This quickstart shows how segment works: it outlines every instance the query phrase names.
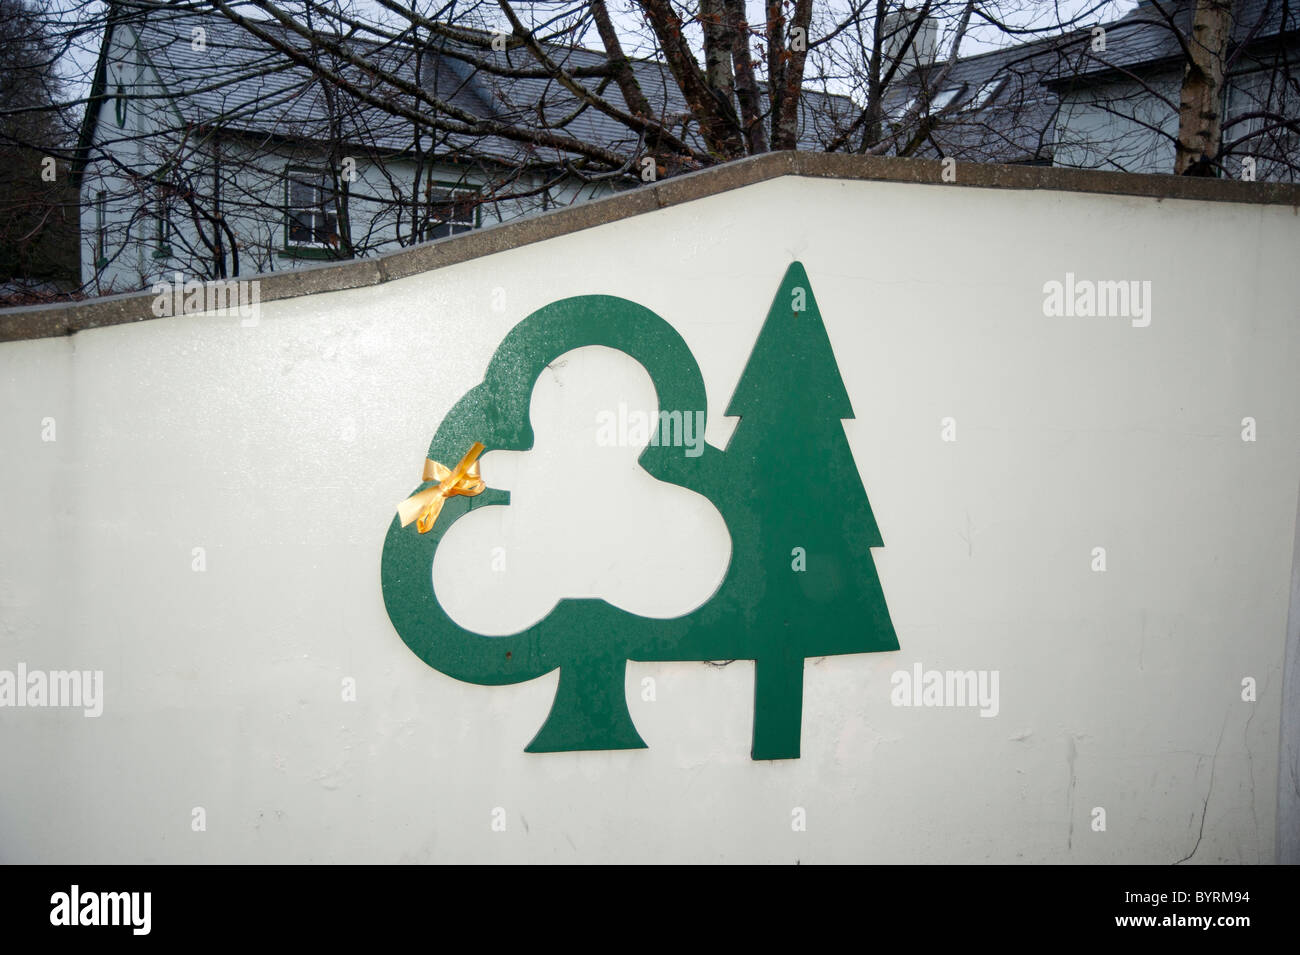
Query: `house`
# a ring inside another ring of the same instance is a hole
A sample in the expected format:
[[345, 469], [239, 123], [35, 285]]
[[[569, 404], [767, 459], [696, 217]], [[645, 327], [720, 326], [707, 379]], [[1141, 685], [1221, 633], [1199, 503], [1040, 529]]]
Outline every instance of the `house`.
[[[1171, 22], [1185, 36], [1190, 30], [1194, 0], [1171, 0], [1158, 6], [1145, 0], [1119, 20], [958, 60], [948, 71], [933, 57], [924, 60], [886, 96], [886, 116], [901, 132], [898, 153], [931, 158], [951, 156], [961, 161], [1018, 163], [1145, 173], [1173, 172], [1180, 91], [1186, 60]], [[1253, 157], [1257, 179], [1297, 181], [1300, 169], [1300, 4], [1289, 7], [1278, 0], [1238, 0], [1229, 52], [1220, 173], [1239, 176], [1243, 157]]]
[[[379, 253], [635, 187], [647, 149], [629, 127], [581, 103], [520, 50], [490, 51], [445, 40], [422, 45], [338, 38], [338, 50], [321, 50], [280, 22], [254, 22], [255, 33], [217, 14], [149, 2], [116, 8], [101, 48], [74, 173], [81, 209], [81, 280], [92, 294], [146, 287], [180, 274], [190, 278], [227, 278]], [[1164, 11], [1185, 34], [1191, 22], [1192, 0], [1144, 3], [1119, 20], [945, 63], [936, 56], [937, 29], [921, 29], [899, 68], [881, 103], [896, 155], [1157, 173], [1171, 171], [1184, 54]], [[1240, 0], [1228, 72], [1222, 170], [1235, 175], [1250, 156], [1256, 178], [1294, 181], [1300, 169], [1300, 94], [1287, 64], [1300, 61], [1300, 13], [1275, 0]], [[801, 149], [855, 148], [841, 138], [862, 109], [848, 98], [805, 90], [800, 109]], [[656, 116], [692, 147], [703, 146], [678, 87], [663, 63], [636, 59], [631, 64]], [[557, 45], [546, 54], [575, 72], [605, 64], [604, 53]], [[417, 88], [438, 99], [450, 122], [435, 134], [423, 122]], [[593, 174], [575, 143], [624, 160], [624, 169]], [[540, 145], [510, 132], [541, 117], [552, 136]], [[366, 95], [350, 96], [314, 77], [321, 72], [343, 75]], [[350, 51], [399, 81], [385, 83], [348, 60]], [[486, 118], [489, 132], [468, 133], [463, 116]], [[277, 43], [316, 63], [315, 71], [295, 62]], [[901, 36], [912, 12], [902, 10], [890, 36]], [[625, 104], [612, 83], [602, 93], [620, 109]], [[491, 72], [474, 67], [476, 57], [494, 63]], [[675, 172], [657, 156], [654, 173]]]
[[[1061, 102], [1056, 127], [1056, 162], [1060, 165], [1141, 173], [1173, 171], [1178, 120], [1179, 94], [1186, 63], [1181, 42], [1164, 13], [1185, 37], [1190, 31], [1194, 3], [1188, 0], [1157, 5], [1144, 0], [1131, 13], [1105, 28], [1105, 45], [1081, 44], [1081, 55], [1070, 71], [1047, 75], [1043, 83]], [[1279, 0], [1237, 0], [1226, 65], [1222, 145], [1218, 161], [1221, 174], [1239, 179], [1243, 174], [1243, 160], [1252, 160], [1255, 179], [1296, 181], [1300, 172], [1300, 4], [1287, 4]]]
[[[89, 291], [100, 294], [169, 282], [176, 272], [191, 278], [226, 278], [378, 253], [597, 197], [628, 186], [628, 176], [586, 175], [581, 155], [563, 147], [564, 140], [586, 143], [623, 158], [634, 175], [645, 149], [628, 126], [585, 106], [549, 77], [538, 77], [537, 63], [523, 50], [457, 49], [451, 41], [420, 47], [407, 43], [338, 41], [384, 71], [444, 102], [449, 116], [486, 117], [497, 130], [543, 115], [561, 146], [540, 145], [503, 134], [473, 135], [454, 129], [431, 135], [427, 126], [402, 118], [401, 112], [422, 110], [414, 94], [406, 101], [344, 57], [330, 56], [278, 22], [257, 22], [257, 30], [352, 80], [393, 110], [347, 95], [226, 17], [165, 4], [134, 4], [115, 10], [102, 45], [78, 152], [77, 180], [82, 208], [81, 277]], [[687, 141], [701, 146], [680, 92], [663, 63], [638, 59], [631, 64], [652, 108]], [[853, 103], [811, 92], [801, 108], [801, 143], [819, 149]], [[604, 53], [558, 46], [547, 53], [571, 71], [605, 63]], [[471, 57], [493, 58], [519, 75], [488, 73], [464, 62]], [[603, 92], [619, 108], [624, 103], [614, 88]]]

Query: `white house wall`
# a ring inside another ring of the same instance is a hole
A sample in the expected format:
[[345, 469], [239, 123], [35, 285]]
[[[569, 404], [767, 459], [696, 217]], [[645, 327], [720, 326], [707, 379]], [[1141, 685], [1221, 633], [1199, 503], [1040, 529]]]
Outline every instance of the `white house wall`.
[[1053, 165], [1067, 168], [1097, 169], [1138, 173], [1169, 173], [1173, 172], [1178, 119], [1177, 107], [1182, 74], [1173, 72], [1144, 77], [1141, 83], [1128, 79], [1086, 85], [1062, 92], [1057, 122]]
[[[245, 276], [294, 268], [320, 259], [290, 254], [285, 245], [285, 167], [326, 165], [324, 148], [228, 135], [215, 136], [200, 150], [193, 149], [202, 134], [193, 133], [182, 151], [183, 122], [173, 105], [164, 98], [151, 98], [162, 91], [154, 68], [137, 53], [134, 33], [123, 29], [114, 36], [107, 58], [107, 97], [100, 107], [94, 140], [95, 150], [111, 153], [122, 166], [148, 175], [181, 151], [188, 157], [185, 168], [201, 191], [203, 208], [211, 210], [214, 156], [222, 162], [222, 212], [239, 245], [238, 274]], [[157, 282], [171, 282], [178, 273], [186, 279], [212, 277], [213, 258], [199, 238], [189, 214], [179, 204], [170, 219], [175, 238], [169, 255], [161, 255], [156, 236], [155, 194], [123, 174], [115, 163], [101, 158], [88, 164], [82, 183], [82, 281], [98, 294], [147, 288]], [[368, 255], [392, 251], [410, 242], [408, 217], [402, 212], [400, 239], [398, 213], [390, 200], [391, 187], [379, 164], [410, 194], [415, 166], [411, 160], [376, 157], [356, 149], [356, 180], [350, 184], [350, 221], [355, 243]], [[483, 202], [478, 215], [485, 226], [610, 193], [607, 183], [585, 184], [572, 178], [552, 188], [548, 194]], [[434, 166], [433, 181], [492, 189], [483, 172], [444, 162]], [[95, 267], [96, 195], [101, 190], [107, 194], [107, 265], [100, 271]], [[112, 94], [119, 83], [140, 99], [128, 100], [126, 127], [118, 128]], [[526, 175], [510, 188], [515, 192], [528, 192], [543, 184], [536, 175]], [[235, 272], [226, 242], [227, 275]]]
[[[147, 139], [161, 124], [153, 111], [128, 100], [125, 127], [118, 127], [112, 93], [120, 83], [128, 92], [150, 87], [152, 71], [139, 59], [131, 31], [115, 31], [106, 56], [106, 98], [99, 104], [92, 144], [92, 160], [100, 155], [100, 150], [110, 149], [120, 162], [92, 161], [84, 170], [81, 186], [81, 280], [92, 294], [138, 289], [147, 268], [145, 245], [139, 241], [141, 228], [147, 231], [143, 238], [151, 238], [152, 218], [139, 218], [143, 197], [123, 170], [143, 167]], [[106, 266], [98, 270], [96, 265], [97, 193], [106, 193]]]
[[[1125, 78], [1063, 90], [1057, 120], [1054, 165], [1071, 168], [1112, 170], [1135, 173], [1171, 173], [1174, 165], [1182, 72], [1176, 69], [1135, 79]], [[1264, 119], [1239, 119], [1255, 111], [1294, 118], [1300, 115], [1300, 97], [1284, 83], [1273, 62], [1242, 58], [1225, 84], [1223, 142], [1233, 157], [1225, 166], [1230, 178], [1243, 178], [1242, 160], [1250, 155], [1257, 158], [1251, 175], [1258, 180], [1292, 180], [1292, 168], [1300, 161], [1300, 135], [1283, 129], [1275, 130], [1270, 141], [1236, 142], [1266, 126]], [[1289, 163], [1261, 157], [1289, 156]]]

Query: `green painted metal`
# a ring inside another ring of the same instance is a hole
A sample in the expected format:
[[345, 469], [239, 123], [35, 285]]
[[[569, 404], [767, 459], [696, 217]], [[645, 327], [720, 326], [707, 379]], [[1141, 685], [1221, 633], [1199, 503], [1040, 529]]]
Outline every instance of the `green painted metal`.
[[[489, 488], [477, 497], [452, 497], [432, 530], [423, 535], [393, 519], [384, 544], [381, 574], [384, 599], [393, 627], [421, 660], [451, 677], [478, 684], [503, 685], [533, 679], [560, 668], [559, 684], [548, 719], [526, 748], [530, 752], [644, 748], [631, 719], [624, 691], [626, 661], [755, 660], [753, 759], [798, 758], [800, 751], [804, 659], [815, 656], [895, 650], [899, 647], [870, 551], [883, 543], [840, 421], [854, 416], [805, 269], [797, 262], [789, 267], [726, 412], [741, 418], [725, 452], [708, 444], [696, 458], [669, 444], [647, 446], [638, 461], [653, 477], [703, 493], [719, 509], [731, 536], [733, 557], [716, 594], [690, 614], [668, 620], [640, 617], [596, 599], [562, 599], [544, 620], [512, 636], [486, 636], [461, 628], [441, 609], [432, 586], [431, 567], [438, 542], [457, 519], [475, 507], [509, 506], [509, 493]], [[670, 324], [641, 305], [613, 296], [591, 295], [557, 301], [528, 316], [507, 335], [492, 358], [483, 382], [464, 396], [447, 415], [430, 444], [428, 457], [451, 464], [477, 440], [490, 450], [529, 450], [534, 442], [528, 412], [533, 387], [546, 365], [569, 350], [597, 344], [623, 351], [645, 366], [655, 386], [661, 411], [707, 412], [704, 384], [693, 354]]]

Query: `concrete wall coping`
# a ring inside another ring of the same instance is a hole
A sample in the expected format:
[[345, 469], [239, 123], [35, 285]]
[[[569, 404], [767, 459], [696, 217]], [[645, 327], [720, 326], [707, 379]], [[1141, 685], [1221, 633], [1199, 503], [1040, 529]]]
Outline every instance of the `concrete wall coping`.
[[[958, 163], [954, 182], [943, 183], [943, 161], [803, 152], [775, 152], [732, 162], [573, 206], [368, 258], [239, 277], [257, 281], [260, 302], [376, 285], [787, 175], [848, 180], [901, 182], [962, 187], [1090, 193], [1142, 197], [1290, 206], [1300, 212], [1300, 185], [1031, 166]], [[0, 309], [0, 342], [63, 336], [94, 328], [157, 319], [152, 310], [155, 294], [147, 290], [66, 303]]]

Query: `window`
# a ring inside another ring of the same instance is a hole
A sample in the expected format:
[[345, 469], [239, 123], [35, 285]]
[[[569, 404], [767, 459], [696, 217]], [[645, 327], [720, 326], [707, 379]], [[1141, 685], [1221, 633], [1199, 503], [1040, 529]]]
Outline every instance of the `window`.
[[919, 96], [913, 95], [904, 102], [894, 107], [890, 112], [891, 119], [896, 123], [901, 122], [906, 116], [909, 110], [913, 108]]
[[955, 98], [962, 92], [965, 86], [961, 86], [944, 90], [937, 93], [933, 96], [930, 102], [930, 112], [937, 112], [943, 109], [952, 103]]
[[470, 190], [444, 187], [436, 187], [428, 190], [429, 200], [429, 217], [426, 232], [426, 239], [436, 239], [473, 230], [478, 224], [478, 205], [476, 193]]
[[154, 259], [169, 258], [172, 253], [173, 227], [171, 216], [177, 191], [171, 181], [173, 176], [172, 167], [174, 161], [169, 159], [160, 166], [154, 175], [155, 185], [155, 203], [154, 207], [155, 229], [155, 248], [153, 254]]
[[978, 87], [974, 94], [962, 107], [962, 111], [975, 111], [983, 108], [995, 97], [1007, 80], [1007, 77], [998, 77], [987, 81]]
[[125, 127], [127, 118], [127, 102], [123, 86], [119, 84], [116, 88], [116, 94], [114, 98], [114, 105], [116, 122], [119, 127]]
[[[938, 113], [953, 104], [968, 88], [967, 84], [963, 83], [934, 93], [926, 104], [924, 100], [924, 91], [914, 94], [887, 111], [892, 122], [896, 124], [901, 123], [909, 111], [916, 107], [919, 100], [924, 108], [921, 112]], [[960, 108], [963, 110], [980, 108], [1006, 80], [1004, 76], [993, 83], [986, 84], [979, 89], [972, 100]]]
[[156, 228], [155, 235], [156, 247], [153, 258], [164, 258], [171, 255], [172, 226], [170, 219], [170, 203], [164, 194], [158, 201], [156, 220]]
[[96, 195], [95, 208], [96, 225], [94, 258], [96, 271], [100, 271], [108, 264], [106, 254], [107, 245], [106, 202], [106, 192], [98, 191]]
[[[1275, 88], [1264, 73], [1231, 78], [1228, 82], [1224, 122], [1224, 140], [1238, 140], [1233, 152], [1234, 157], [1254, 156], [1261, 164], [1270, 162], [1293, 163], [1300, 152], [1300, 132], [1281, 121], [1290, 114], [1286, 90]], [[1249, 119], [1242, 118], [1253, 113]]]
[[289, 169], [286, 175], [286, 246], [325, 249], [339, 247], [340, 239], [332, 179], [328, 173], [319, 170]]

